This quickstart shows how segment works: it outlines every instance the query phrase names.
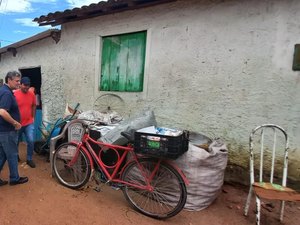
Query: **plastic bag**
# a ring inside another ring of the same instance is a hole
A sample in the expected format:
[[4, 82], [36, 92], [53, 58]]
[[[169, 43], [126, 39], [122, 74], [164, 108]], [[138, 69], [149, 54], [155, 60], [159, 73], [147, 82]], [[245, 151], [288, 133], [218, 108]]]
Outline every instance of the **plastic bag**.
[[125, 145], [128, 141], [126, 138], [121, 135], [121, 132], [129, 132], [133, 130], [137, 130], [146, 127], [152, 126], [156, 126], [156, 121], [155, 116], [153, 111], [149, 110], [141, 112], [140, 113], [121, 122], [120, 124], [100, 138], [103, 142], [120, 145]]

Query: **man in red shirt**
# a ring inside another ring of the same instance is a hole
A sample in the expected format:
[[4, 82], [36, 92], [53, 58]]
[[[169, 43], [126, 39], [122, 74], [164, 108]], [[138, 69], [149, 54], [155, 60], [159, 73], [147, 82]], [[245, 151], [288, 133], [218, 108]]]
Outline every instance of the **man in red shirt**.
[[32, 159], [33, 152], [34, 148], [34, 122], [36, 107], [36, 100], [35, 96], [33, 92], [29, 91], [30, 85], [30, 79], [27, 77], [23, 77], [20, 82], [21, 83], [20, 88], [20, 89], [15, 91], [14, 93], [19, 109], [21, 117], [21, 123], [22, 127], [19, 131], [19, 142], [24, 132], [27, 144], [27, 163], [31, 168], [35, 168], [35, 164]]

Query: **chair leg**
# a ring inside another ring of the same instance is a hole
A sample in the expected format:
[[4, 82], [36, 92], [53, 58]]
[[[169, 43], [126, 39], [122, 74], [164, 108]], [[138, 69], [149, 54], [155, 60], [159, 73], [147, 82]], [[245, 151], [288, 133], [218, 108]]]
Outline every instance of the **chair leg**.
[[280, 216], [280, 222], [284, 221], [283, 220], [284, 210], [285, 205], [285, 201], [281, 201], [281, 205]]
[[247, 216], [248, 214], [248, 212], [252, 196], [252, 191], [253, 193], [252, 186], [251, 184], [249, 191], [245, 206], [244, 211], [244, 215]]
[[261, 203], [260, 199], [256, 196], [256, 225], [260, 225], [260, 217], [261, 211], [260, 213], [261, 209]]

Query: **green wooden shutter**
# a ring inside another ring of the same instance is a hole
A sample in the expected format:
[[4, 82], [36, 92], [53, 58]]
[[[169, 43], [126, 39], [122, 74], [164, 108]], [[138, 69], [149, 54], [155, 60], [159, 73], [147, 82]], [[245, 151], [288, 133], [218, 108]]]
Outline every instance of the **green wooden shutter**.
[[146, 32], [140, 32], [136, 33], [126, 34], [121, 35], [105, 37], [103, 39], [102, 57], [101, 64], [101, 73], [100, 90], [105, 91], [119, 91], [136, 92], [143, 91], [144, 66], [145, 58]]

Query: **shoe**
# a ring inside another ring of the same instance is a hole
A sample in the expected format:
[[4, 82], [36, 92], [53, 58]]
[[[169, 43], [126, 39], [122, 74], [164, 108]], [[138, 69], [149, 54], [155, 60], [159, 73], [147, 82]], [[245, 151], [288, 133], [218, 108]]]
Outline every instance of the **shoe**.
[[28, 182], [28, 177], [20, 177], [18, 181], [13, 181], [9, 183], [9, 185], [13, 185], [22, 184]]
[[35, 168], [36, 167], [35, 163], [31, 160], [27, 160], [27, 166], [28, 164], [31, 168]]
[[5, 180], [0, 179], [0, 186], [4, 186], [4, 185], [8, 184], [8, 181], [3, 181]]

